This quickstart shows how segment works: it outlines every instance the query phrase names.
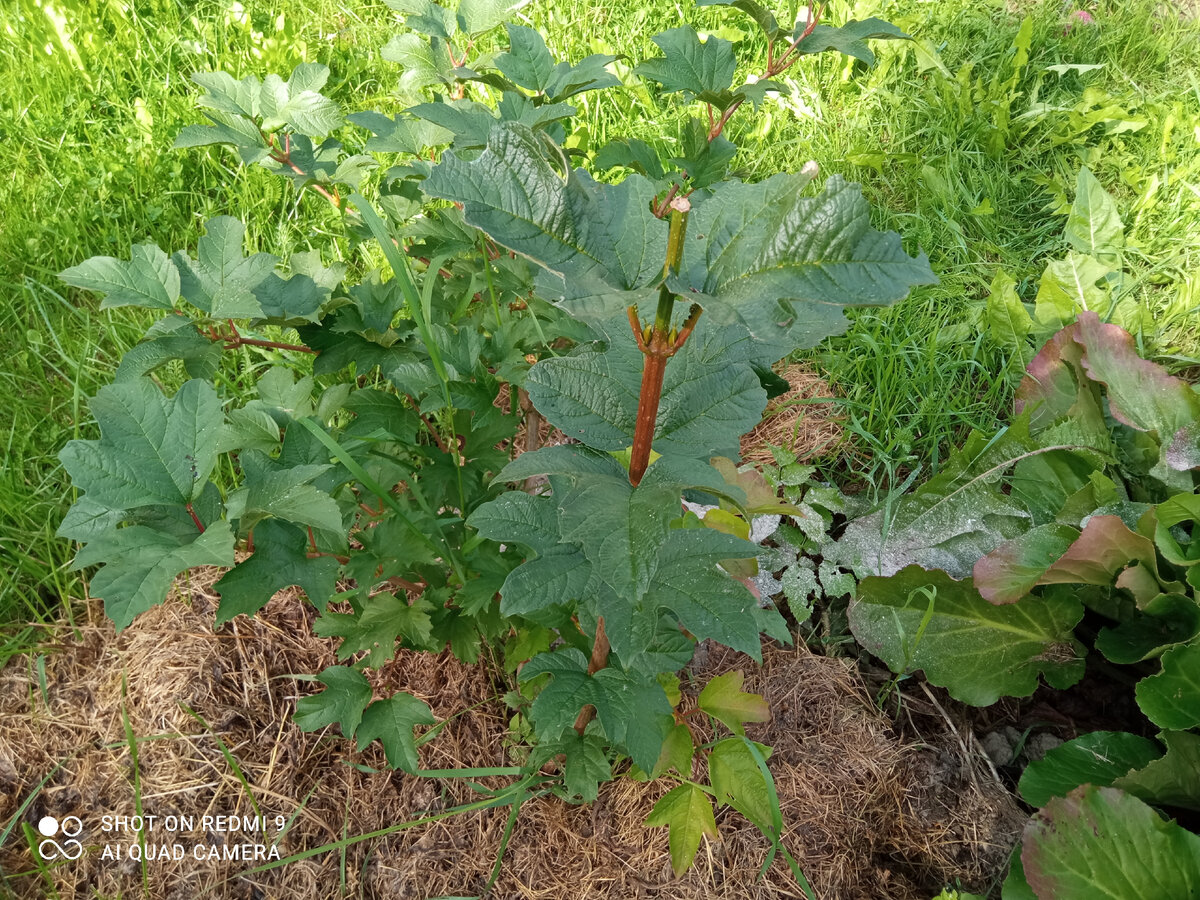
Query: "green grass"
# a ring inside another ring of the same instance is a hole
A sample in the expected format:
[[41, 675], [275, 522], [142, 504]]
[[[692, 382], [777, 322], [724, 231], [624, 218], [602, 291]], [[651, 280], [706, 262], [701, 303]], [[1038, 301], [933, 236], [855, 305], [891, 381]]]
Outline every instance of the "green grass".
[[[787, 73], [793, 96], [737, 113], [729, 133], [743, 148], [734, 165], [749, 180], [816, 159], [824, 176], [838, 172], [862, 183], [879, 225], [900, 231], [909, 249], [924, 248], [943, 281], [889, 310], [857, 312], [849, 332], [809, 354], [844, 394], [853, 444], [848, 473], [885, 487], [898, 472], [931, 468], [969, 427], [991, 428], [1005, 416], [1014, 379], [1012, 363], [988, 336], [980, 315], [998, 267], [1014, 275], [1023, 299], [1031, 300], [1044, 263], [1065, 253], [1062, 214], [1080, 164], [1086, 162], [1119, 201], [1127, 226], [1132, 292], [1153, 313], [1154, 331], [1139, 336], [1145, 347], [1184, 363], [1200, 358], [1200, 329], [1192, 322], [1200, 290], [1200, 26], [1151, 0], [1088, 6], [1098, 24], [1065, 29], [1067, 8], [1061, 5], [863, 0], [853, 15], [878, 14], [904, 27], [919, 40], [876, 45], [879, 61], [873, 69], [830, 56], [804, 60]], [[379, 60], [379, 49], [399, 26], [384, 4], [245, 0], [245, 15], [225, 3], [158, 0], [61, 4], [18, 0], [0, 31], [0, 74], [7, 94], [0, 116], [0, 189], [0, 319], [8, 350], [0, 372], [10, 414], [1, 433], [6, 463], [0, 476], [0, 621], [25, 622], [56, 614], [64, 598], [80, 595], [81, 583], [65, 568], [71, 549], [52, 535], [72, 493], [54, 456], [67, 439], [90, 434], [86, 403], [149, 322], [144, 314], [98, 311], [94, 299], [65, 289], [54, 274], [95, 254], [125, 256], [133, 243], [152, 241], [169, 250], [194, 246], [206, 217], [230, 213], [244, 220], [255, 248], [272, 252], [336, 245], [337, 215], [318, 197], [299, 197], [266, 171], [242, 169], [222, 151], [171, 151], [173, 135], [196, 118], [188, 72], [221, 68], [238, 75], [286, 72], [303, 59], [327, 64], [333, 73], [328, 90], [349, 110], [395, 108], [396, 65]], [[618, 69], [657, 53], [649, 37], [685, 21], [744, 44], [748, 71], [760, 69], [765, 49], [748, 19], [733, 11], [662, 1], [537, 0], [524, 11], [556, 52], [574, 59], [595, 51], [627, 54]], [[626, 90], [585, 96], [579, 106], [588, 150], [615, 136], [637, 136], [667, 146], [690, 111], [677, 97], [657, 97], [638, 79], [628, 76]], [[1028, 62], [1017, 70], [1013, 41], [1025, 15], [1033, 17]], [[1100, 65], [1099, 70], [1056, 73], [1047, 67], [1066, 63]], [[2, 658], [33, 640], [22, 632], [0, 648]], [[829, 11], [835, 23], [852, 15], [843, 1]]]

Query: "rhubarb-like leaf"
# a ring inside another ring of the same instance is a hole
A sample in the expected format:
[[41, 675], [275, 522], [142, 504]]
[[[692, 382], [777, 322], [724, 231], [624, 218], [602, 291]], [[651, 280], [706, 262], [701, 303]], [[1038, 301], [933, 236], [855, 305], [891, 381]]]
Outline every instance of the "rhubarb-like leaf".
[[364, 711], [371, 699], [372, 691], [367, 679], [362, 673], [344, 666], [334, 665], [324, 669], [316, 678], [327, 688], [318, 694], [300, 698], [296, 703], [295, 723], [304, 731], [313, 731], [337, 722], [344, 736], [353, 737], [363, 718]]
[[1192, 732], [1168, 731], [1159, 734], [1158, 738], [1166, 748], [1165, 754], [1150, 761], [1141, 768], [1116, 779], [1112, 785], [1151, 803], [1200, 811], [1200, 737]]
[[1155, 725], [1167, 730], [1186, 730], [1200, 725], [1200, 643], [1191, 643], [1168, 650], [1161, 658], [1162, 670], [1157, 674], [1143, 679], [1136, 685], [1136, 696], [1139, 707]]
[[1080, 535], [1076, 529], [1057, 524], [1047, 524], [1033, 529], [1004, 543], [976, 562], [973, 568], [974, 582], [980, 594], [990, 602], [998, 604], [1016, 602], [1040, 582], [1046, 572], [1070, 547]]
[[339, 566], [336, 559], [326, 556], [308, 558], [308, 537], [302, 530], [274, 519], [267, 519], [254, 529], [254, 553], [225, 574], [214, 586], [221, 598], [216, 617], [216, 624], [220, 625], [240, 614], [252, 615], [262, 608], [277, 591], [292, 585], [300, 586], [314, 605], [321, 609], [334, 593]]
[[429, 705], [408, 693], [398, 692], [390, 697], [372, 702], [366, 709], [356, 730], [357, 747], [360, 752], [374, 739], [379, 739], [384, 748], [389, 765], [411, 774], [416, 773], [418, 766], [418, 758], [413, 729], [417, 725], [430, 725], [436, 722]]
[[1117, 789], [1087, 785], [1073, 791], [1065, 798], [1053, 798], [1026, 826], [1022, 842], [1022, 858], [1025, 877], [1038, 898], [1115, 897], [1145, 900], [1172, 897], [1184, 898], [1200, 895], [1200, 838], [1173, 822], [1162, 818], [1144, 802]]
[[955, 581], [945, 573], [910, 566], [892, 576], [864, 578], [849, 613], [851, 629], [860, 643], [900, 675], [921, 668], [930, 682], [946, 688], [954, 698], [971, 705], [988, 706], [1002, 696], [1025, 697], [1033, 693], [1040, 674], [1054, 687], [1065, 688], [1082, 678], [1084, 650], [1071, 632], [1085, 612], [1081, 603], [1066, 592], [1053, 592], [1000, 607], [989, 603], [975, 589], [970, 579]]
[[1089, 169], [1084, 165], [1077, 175], [1075, 199], [1070, 212], [1064, 232], [1064, 236], [1074, 249], [1096, 259], [1103, 264], [1116, 268], [1120, 266], [1120, 252], [1124, 243], [1124, 227], [1114, 200], [1104, 189]]
[[1162, 755], [1161, 749], [1150, 739], [1123, 732], [1100, 732], [1088, 733], [1049, 750], [1042, 759], [1030, 762], [1020, 779], [1018, 787], [1023, 798], [1030, 806], [1041, 807], [1055, 797], [1064, 797], [1072, 790], [1084, 784], [1108, 786], [1132, 771], [1141, 769]]
[[176, 577], [190, 568], [205, 565], [230, 566], [234, 564], [234, 538], [227, 521], [218, 520], [207, 524], [205, 531], [187, 539], [140, 525], [115, 528], [93, 539], [82, 548], [73, 561], [75, 569], [101, 564], [100, 570], [90, 579], [90, 594], [104, 600], [106, 612], [118, 632], [128, 626], [137, 615], [164, 601]]
[[97, 256], [59, 273], [59, 278], [73, 286], [102, 293], [101, 309], [130, 305], [154, 309], [172, 309], [180, 294], [180, 273], [164, 252], [155, 245], [144, 244], [131, 247], [131, 258], [128, 262], [109, 257]]
[[645, 821], [646, 827], [668, 826], [670, 855], [674, 873], [678, 878], [689, 868], [694, 859], [703, 836], [715, 840], [718, 835], [711, 800], [707, 793], [696, 784], [684, 783], [676, 787], [660, 798]]
[[886, 519], [883, 510], [856, 520], [849, 525], [837, 545], [837, 559], [860, 574], [890, 575], [914, 563], [926, 568], [938, 568], [957, 578], [968, 576], [979, 559], [1026, 530], [1030, 517], [1026, 509], [999, 489], [1005, 472], [1033, 450], [1025, 419], [1019, 419], [993, 440], [974, 433], [959, 451], [954, 451], [942, 470], [913, 493], [897, 500]]
[[158, 504], [186, 504], [200, 495], [217, 461], [216, 442], [224, 421], [219, 400], [210, 384], [196, 380], [186, 382], [173, 397], [166, 397], [147, 377], [105, 386], [89, 403], [102, 435], [99, 440], [71, 440], [58, 455], [76, 487], [86, 492], [92, 501], [115, 509], [129, 509]]

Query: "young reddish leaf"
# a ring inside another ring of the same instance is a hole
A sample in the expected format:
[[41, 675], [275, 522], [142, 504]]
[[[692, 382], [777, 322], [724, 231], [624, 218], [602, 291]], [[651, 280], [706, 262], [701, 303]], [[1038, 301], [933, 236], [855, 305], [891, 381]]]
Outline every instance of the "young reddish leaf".
[[[1037, 584], [1075, 583], [1111, 586], [1116, 575], [1132, 563], [1140, 563], [1152, 572], [1157, 572], [1157, 559], [1153, 542], [1147, 538], [1130, 530], [1119, 516], [1104, 515], [1092, 517], [1074, 542], [1038, 579]], [[1183, 586], [1169, 583], [1163, 587], [1169, 589]]]
[[686, 871], [694, 859], [703, 835], [715, 840], [718, 835], [711, 800], [698, 785], [686, 783], [673, 788], [658, 801], [645, 821], [647, 827], [668, 826], [670, 854], [674, 873], [678, 878]]
[[1066, 525], [1048, 524], [1033, 529], [1006, 542], [976, 562], [973, 569], [974, 582], [981, 595], [991, 603], [1000, 604], [1016, 602], [1038, 584], [1045, 573], [1068, 549], [1079, 536], [1079, 531]]
[[761, 695], [741, 691], [745, 676], [739, 669], [711, 679], [700, 693], [697, 703], [699, 708], [723, 723], [736, 734], [743, 735], [745, 722], [768, 722], [771, 717], [769, 706]]
[[436, 720], [427, 704], [410, 694], [399, 692], [390, 697], [372, 702], [364, 712], [356, 733], [358, 750], [362, 751], [371, 741], [377, 738], [382, 742], [389, 765], [412, 774], [418, 769], [418, 757], [413, 732], [413, 726], [424, 724], [434, 724]]

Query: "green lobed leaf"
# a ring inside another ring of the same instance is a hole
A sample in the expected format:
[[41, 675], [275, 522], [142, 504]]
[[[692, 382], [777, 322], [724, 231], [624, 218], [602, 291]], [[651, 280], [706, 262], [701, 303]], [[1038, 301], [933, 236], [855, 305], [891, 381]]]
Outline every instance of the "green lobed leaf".
[[1161, 658], [1162, 670], [1157, 674], [1143, 679], [1136, 685], [1136, 696], [1139, 707], [1155, 725], [1167, 730], [1185, 730], [1200, 725], [1200, 643], [1193, 642], [1167, 651]]
[[131, 258], [128, 262], [109, 257], [97, 256], [59, 273], [59, 277], [68, 284], [103, 294], [101, 309], [130, 305], [154, 309], [172, 309], [180, 294], [180, 273], [162, 250], [150, 243], [131, 247]]
[[1193, 897], [1200, 894], [1200, 838], [1171, 821], [1164, 820], [1142, 801], [1114, 788], [1088, 786], [1079, 787], [1065, 798], [1055, 798], [1026, 825], [1022, 842], [1022, 859], [1025, 876], [1039, 900], [1104, 897], [1140, 900]]
[[560, 754], [564, 757], [563, 764], [564, 783], [568, 796], [589, 804], [597, 798], [599, 784], [612, 780], [612, 768], [606, 755], [603, 739], [599, 735], [588, 733], [581, 735], [570, 729], [551, 741], [540, 741], [531, 756], [531, 765], [540, 766], [550, 759]]
[[337, 104], [319, 93], [330, 75], [327, 66], [315, 63], [300, 63], [286, 82], [277, 75], [267, 75], [262, 84], [258, 110], [263, 120], [262, 129], [269, 131], [286, 126], [299, 133], [310, 136], [324, 135], [344, 125], [344, 116]]
[[609, 667], [589, 676], [587, 659], [578, 649], [569, 648], [536, 656], [522, 668], [518, 678], [523, 682], [549, 672], [553, 677], [534, 700], [530, 713], [540, 733], [550, 738], [570, 729], [579, 713], [587, 704], [595, 707], [600, 722], [609, 738], [626, 749], [636, 765], [647, 771], [653, 768], [660, 754], [663, 742], [671, 726], [671, 706], [661, 685], [656, 681], [645, 680], [637, 673], [628, 673]]
[[628, 305], [621, 293], [644, 287], [661, 277], [667, 231], [649, 209], [656, 188], [646, 179], [634, 175], [617, 185], [596, 184], [582, 171], [573, 171], [561, 178], [544, 156], [548, 148], [532, 130], [517, 123], [499, 123], [491, 127], [485, 151], [469, 163], [452, 152], [444, 154], [422, 187], [430, 195], [462, 203], [465, 220], [502, 245], [537, 262], [573, 292], [561, 302], [576, 316], [607, 318]]
[[756, 556], [756, 545], [709, 529], [677, 529], [670, 532], [660, 551], [658, 565], [643, 602], [644, 607], [670, 610], [693, 635], [700, 640], [712, 638], [757, 660], [762, 659], [758, 625], [754, 612], [756, 600], [744, 584], [731, 578], [716, 566], [724, 560]]
[[771, 11], [754, 0], [697, 0], [696, 6], [731, 6], [749, 15], [763, 31], [768, 40], [773, 40], [786, 33], [786, 29], [782, 28]]
[[318, 694], [298, 699], [294, 719], [302, 731], [314, 731], [334, 723], [338, 723], [344, 736], [352, 738], [358, 728], [372, 695], [372, 690], [366, 678], [362, 673], [344, 666], [334, 665], [324, 669], [316, 678], [327, 688]]
[[187, 381], [172, 398], [164, 396], [149, 378], [139, 378], [102, 387], [89, 405], [102, 434], [99, 440], [72, 440], [58, 455], [76, 487], [87, 493], [92, 501], [112, 508], [127, 510], [155, 504], [185, 504], [199, 496], [216, 464], [216, 443], [223, 422], [220, 401], [209, 383], [197, 380]]
[[739, 669], [711, 679], [698, 696], [697, 707], [724, 724], [737, 735], [743, 735], [745, 722], [768, 722], [771, 717], [770, 708], [761, 695], [743, 692], [744, 675]]
[[921, 668], [930, 682], [946, 688], [955, 699], [976, 706], [987, 706], [1002, 696], [1029, 697], [1042, 674], [1053, 687], [1065, 688], [1083, 677], [1083, 649], [1071, 632], [1085, 612], [1080, 601], [1062, 592], [999, 607], [989, 603], [976, 591], [970, 578], [957, 582], [942, 571], [927, 571], [914, 564], [889, 577], [872, 576], [863, 580], [849, 612], [850, 627], [858, 641], [900, 675]]
[[987, 300], [986, 320], [990, 335], [999, 346], [1016, 353], [1023, 363], [1029, 362], [1028, 338], [1033, 329], [1032, 319], [1017, 294], [1015, 281], [1004, 269], [997, 269]]
[[[866, 41], [873, 39], [911, 39], [909, 35], [887, 22], [876, 17], [871, 17], [863, 21], [852, 20], [841, 26], [816, 25], [808, 36], [799, 41], [796, 46], [796, 53], [801, 56], [832, 50], [851, 56], [870, 65], [875, 62], [875, 58]], [[796, 37], [802, 33], [806, 26], [803, 22], [796, 26]]]
[[329, 469], [329, 465], [303, 465], [286, 467], [257, 450], [247, 450], [239, 458], [244, 476], [244, 486], [229, 494], [227, 502], [230, 517], [244, 520], [241, 527], [250, 527], [260, 519], [271, 516], [330, 532], [343, 534], [341, 512], [333, 498], [310, 483]]
[[176, 313], [171, 313], [154, 323], [140, 342], [126, 352], [117, 368], [115, 381], [127, 381], [149, 374], [168, 362], [180, 359], [188, 378], [211, 381], [219, 366], [224, 347], [222, 343], [200, 333], [191, 319]]
[[787, 343], [788, 349], [813, 346], [828, 335], [840, 333], [846, 326], [842, 306], [889, 305], [905, 297], [912, 286], [937, 282], [924, 254], [907, 256], [896, 233], [875, 231], [870, 224], [870, 210], [858, 185], [845, 182], [839, 175], [829, 179], [818, 196], [802, 195], [812, 173], [796, 174], [778, 174], [754, 185], [731, 181], [716, 185], [710, 197], [694, 199], [680, 273], [667, 279], [671, 289], [698, 302], [722, 323], [739, 317], [757, 339]]
[[549, 83], [555, 63], [540, 33], [535, 29], [519, 25], [507, 24], [506, 28], [511, 48], [495, 58], [495, 65], [505, 76], [518, 86], [534, 92], [543, 92]]
[[234, 536], [226, 520], [209, 521], [204, 532], [187, 539], [140, 525], [115, 528], [92, 539], [77, 554], [72, 565], [77, 569], [100, 564], [101, 568], [90, 580], [89, 587], [91, 595], [104, 600], [106, 612], [118, 632], [128, 626], [137, 615], [164, 601], [176, 577], [188, 569], [203, 565], [233, 566], [234, 562]]
[[278, 261], [277, 257], [266, 253], [257, 253], [249, 257], [244, 256], [243, 245], [245, 227], [240, 221], [227, 215], [208, 220], [205, 235], [199, 239], [197, 260], [192, 260], [183, 252], [174, 253], [173, 260], [180, 273], [182, 295], [187, 301], [216, 319], [263, 318], [263, 310], [253, 292], [272, 274]]
[[644, 61], [635, 67], [635, 73], [661, 84], [665, 93], [682, 91], [695, 97], [708, 91], [719, 95], [730, 88], [737, 63], [731, 42], [710, 35], [704, 42], [692, 26], [685, 25], [657, 34], [651, 39], [663, 52], [664, 56]]
[[225, 574], [214, 587], [221, 597], [215, 624], [220, 625], [240, 614], [252, 616], [265, 605], [278, 590], [297, 584], [304, 590], [310, 602], [319, 608], [334, 594], [339, 567], [336, 559], [327, 556], [308, 558], [308, 536], [298, 528], [269, 518], [254, 529], [254, 553]]
[[716, 840], [718, 836], [711, 800], [706, 792], [697, 785], [689, 782], [677, 786], [658, 800], [644, 823], [647, 827], [669, 826], [669, 847], [673, 872], [680, 878], [693, 862], [703, 836]]
[[1132, 771], [1141, 769], [1162, 755], [1161, 750], [1152, 740], [1124, 732], [1099, 731], [1088, 733], [1049, 750], [1042, 759], [1030, 762], [1021, 777], [1018, 788], [1025, 801], [1033, 807], [1045, 806], [1053, 797], [1064, 797], [1072, 790], [1082, 785], [1108, 786]]
[[372, 702], [363, 713], [356, 732], [357, 747], [360, 752], [374, 739], [379, 739], [384, 748], [389, 765], [413, 775], [418, 769], [418, 758], [413, 729], [417, 725], [433, 725], [436, 720], [430, 708], [424, 701], [404, 692], [398, 692], [390, 697]]

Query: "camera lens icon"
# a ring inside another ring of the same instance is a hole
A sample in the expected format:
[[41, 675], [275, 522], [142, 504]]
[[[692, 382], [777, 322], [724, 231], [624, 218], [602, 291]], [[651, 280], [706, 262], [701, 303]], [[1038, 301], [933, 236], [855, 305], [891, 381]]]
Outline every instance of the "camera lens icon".
[[[40, 834], [47, 839], [38, 844], [38, 851], [43, 860], [52, 860], [61, 858], [72, 861], [82, 856], [83, 848], [79, 841], [73, 839], [83, 831], [82, 821], [77, 816], [66, 816], [61, 822], [54, 817], [47, 815], [40, 819], [37, 827]], [[60, 834], [66, 839], [62, 844], [52, 838]]]

